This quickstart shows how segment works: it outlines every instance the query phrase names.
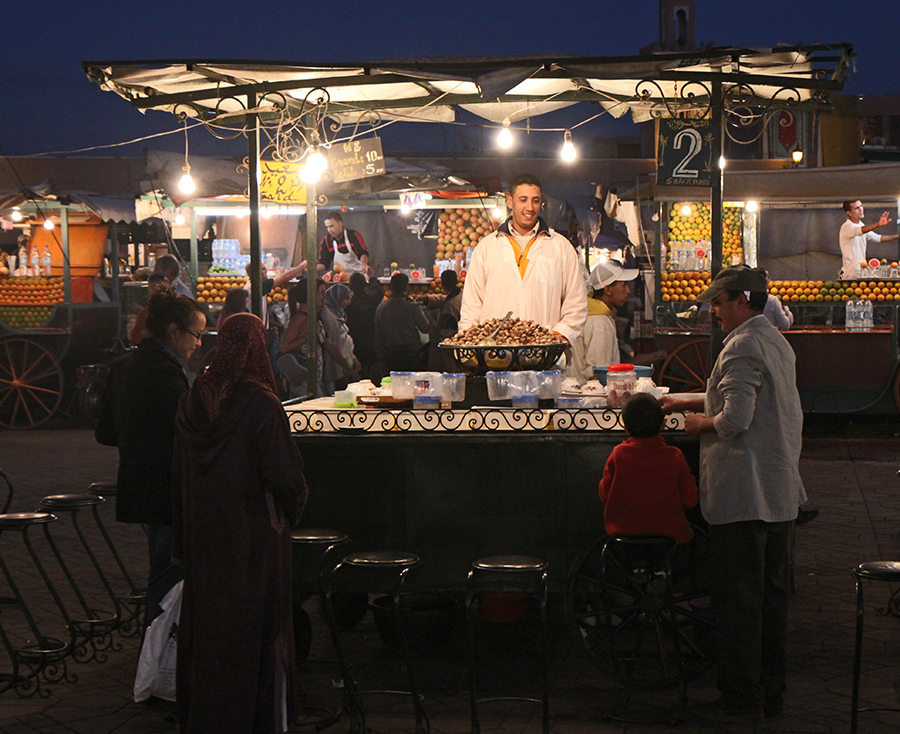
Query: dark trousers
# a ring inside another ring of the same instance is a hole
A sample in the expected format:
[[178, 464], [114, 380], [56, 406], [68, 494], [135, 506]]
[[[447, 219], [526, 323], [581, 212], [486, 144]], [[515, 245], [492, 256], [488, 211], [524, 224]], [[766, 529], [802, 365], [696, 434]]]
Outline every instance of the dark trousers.
[[150, 523], [142, 525], [148, 540], [149, 562], [149, 575], [146, 599], [145, 622], [145, 627], [149, 627], [150, 623], [162, 612], [160, 604], [166, 595], [183, 577], [182, 567], [172, 564], [172, 550], [173, 526], [159, 523]]
[[716, 620], [718, 688], [725, 698], [737, 703], [762, 702], [764, 698], [777, 699], [785, 691], [785, 653], [788, 619], [790, 534], [793, 521], [774, 523], [747, 521], [709, 526], [709, 535], [712, 578], [711, 597]]

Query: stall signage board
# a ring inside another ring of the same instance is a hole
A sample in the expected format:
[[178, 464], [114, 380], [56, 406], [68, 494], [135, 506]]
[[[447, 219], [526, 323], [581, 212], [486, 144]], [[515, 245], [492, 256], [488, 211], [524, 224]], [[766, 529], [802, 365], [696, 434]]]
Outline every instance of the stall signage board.
[[284, 205], [299, 204], [306, 204], [306, 186], [299, 177], [300, 163], [294, 162], [260, 160], [261, 177], [260, 194], [262, 199]]
[[717, 167], [715, 152], [719, 149], [718, 136], [711, 120], [677, 119], [663, 119], [659, 121], [657, 181], [659, 185], [679, 186], [711, 187], [713, 174]]
[[328, 152], [329, 166], [332, 182], [339, 183], [382, 175], [386, 172], [382, 146], [380, 138], [362, 138], [334, 145]]

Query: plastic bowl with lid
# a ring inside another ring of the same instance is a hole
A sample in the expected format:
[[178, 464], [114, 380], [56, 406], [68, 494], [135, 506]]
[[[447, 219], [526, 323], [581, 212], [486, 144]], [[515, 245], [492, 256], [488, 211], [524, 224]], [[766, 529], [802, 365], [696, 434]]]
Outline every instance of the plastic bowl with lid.
[[[594, 377], [603, 385], [607, 386], [607, 375], [609, 368], [608, 364], [607, 366], [593, 366]], [[633, 365], [633, 369], [637, 378], [646, 377], [652, 377], [654, 368], [652, 366], [640, 365]]]

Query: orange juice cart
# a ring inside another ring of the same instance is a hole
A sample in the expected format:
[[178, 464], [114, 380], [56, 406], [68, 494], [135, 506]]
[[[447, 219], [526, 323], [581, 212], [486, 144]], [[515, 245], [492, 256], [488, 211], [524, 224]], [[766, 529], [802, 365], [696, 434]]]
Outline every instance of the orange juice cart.
[[112, 347], [116, 339], [119, 322], [118, 300], [94, 302], [93, 276], [99, 272], [109, 229], [96, 215], [80, 207], [48, 201], [36, 206], [28, 205], [16, 210], [27, 224], [17, 252], [4, 258], [0, 270], [0, 428], [25, 429], [40, 426], [55, 415], [71, 392], [77, 366], [96, 359], [99, 353]]

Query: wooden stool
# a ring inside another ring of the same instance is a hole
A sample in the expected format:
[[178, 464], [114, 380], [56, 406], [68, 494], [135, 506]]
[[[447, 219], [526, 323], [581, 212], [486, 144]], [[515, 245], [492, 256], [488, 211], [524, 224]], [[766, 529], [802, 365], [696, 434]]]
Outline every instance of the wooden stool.
[[[367, 730], [364, 711], [359, 698], [364, 694], [398, 694], [411, 696], [415, 714], [415, 733], [420, 734], [431, 729], [422, 704], [422, 698], [417, 690], [413, 673], [410, 667], [401, 603], [401, 595], [408, 572], [421, 562], [416, 555], [404, 552], [382, 551], [356, 552], [345, 556], [328, 575], [324, 583], [324, 602], [326, 618], [329, 625], [343, 680], [344, 708], [349, 709], [351, 719], [349, 731], [353, 734], [364, 734]], [[376, 591], [393, 593], [394, 609], [400, 645], [402, 664], [406, 671], [409, 691], [383, 690], [358, 690], [340, 642], [333, 601], [335, 589], [353, 592]]]
[[863, 581], [867, 580], [875, 582], [900, 583], [900, 562], [882, 561], [861, 563], [852, 572], [856, 585], [856, 627], [854, 661], [852, 685], [852, 703], [850, 733], [856, 734], [858, 723], [858, 711], [900, 711], [900, 709], [891, 707], [879, 707], [859, 708], [859, 687], [860, 681], [864, 618], [864, 608]]
[[[544, 734], [550, 734], [548, 673], [549, 659], [547, 617], [548, 570], [549, 565], [546, 561], [536, 558], [514, 555], [481, 558], [473, 562], [467, 578], [465, 603], [469, 658], [468, 664], [471, 718], [471, 729], [474, 734], [480, 734], [480, 724], [477, 704], [494, 701], [521, 701], [542, 704], [542, 725]], [[513, 593], [526, 594], [538, 598], [540, 618], [540, 655], [541, 699], [519, 696], [501, 696], [479, 699], [477, 695], [474, 630], [474, 597], [480, 593]]]

